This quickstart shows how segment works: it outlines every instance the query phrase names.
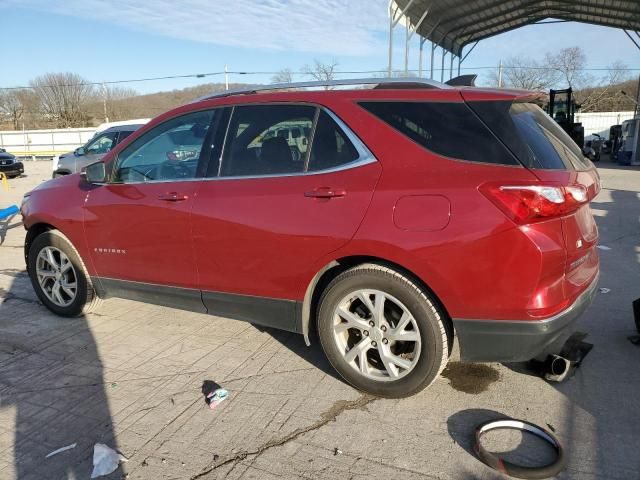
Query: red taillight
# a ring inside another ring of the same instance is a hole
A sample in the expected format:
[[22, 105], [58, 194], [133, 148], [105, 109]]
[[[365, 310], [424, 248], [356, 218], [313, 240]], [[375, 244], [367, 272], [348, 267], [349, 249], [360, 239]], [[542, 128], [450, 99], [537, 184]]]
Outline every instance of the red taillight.
[[480, 186], [480, 191], [509, 217], [518, 224], [527, 224], [565, 215], [576, 210], [582, 205], [588, 202], [588, 196], [586, 188], [581, 185], [557, 186], [559, 185], [545, 184], [509, 185], [493, 183], [488, 183]]

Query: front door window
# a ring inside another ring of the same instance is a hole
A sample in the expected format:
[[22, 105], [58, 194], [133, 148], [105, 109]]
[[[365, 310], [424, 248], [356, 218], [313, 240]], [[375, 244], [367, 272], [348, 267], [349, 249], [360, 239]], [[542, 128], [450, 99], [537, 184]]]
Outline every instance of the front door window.
[[120, 153], [114, 180], [121, 183], [135, 183], [174, 180], [185, 180], [195, 178], [198, 164], [203, 146], [215, 111], [205, 111], [192, 113], [175, 118], [160, 125], [136, 140]]

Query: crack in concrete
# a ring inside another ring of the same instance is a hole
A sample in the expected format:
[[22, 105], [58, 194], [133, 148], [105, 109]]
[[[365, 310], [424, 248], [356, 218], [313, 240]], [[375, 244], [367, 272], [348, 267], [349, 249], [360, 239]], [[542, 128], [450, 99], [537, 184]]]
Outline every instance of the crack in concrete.
[[208, 467], [198, 474], [191, 477], [190, 480], [194, 480], [208, 476], [211, 473], [221, 467], [231, 463], [236, 464], [251, 456], [258, 456], [272, 448], [281, 446], [305, 434], [319, 429], [331, 422], [337, 420], [337, 417], [346, 411], [364, 409], [377, 398], [369, 395], [363, 395], [356, 400], [352, 401], [341, 400], [334, 403], [330, 409], [321, 414], [321, 419], [307, 427], [299, 428], [288, 434], [280, 438], [271, 440], [251, 451], [243, 451], [212, 465]]

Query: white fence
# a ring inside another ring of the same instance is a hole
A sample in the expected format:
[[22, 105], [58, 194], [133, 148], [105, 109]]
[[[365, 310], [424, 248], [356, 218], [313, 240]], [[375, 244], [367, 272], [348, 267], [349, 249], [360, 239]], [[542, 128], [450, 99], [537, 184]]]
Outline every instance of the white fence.
[[26, 130], [22, 131], [0, 131], [0, 147], [13, 154], [20, 157], [51, 157], [57, 154], [68, 152], [86, 143], [96, 132], [96, 128], [70, 128], [65, 129]]
[[[58, 154], [71, 151], [87, 142], [96, 132], [97, 128], [71, 128], [67, 129], [56, 129], [13, 131], [0, 131], [0, 147], [19, 157], [52, 157]], [[577, 113], [575, 120], [583, 124], [585, 131], [585, 138], [596, 133], [608, 139], [610, 126], [620, 124], [625, 120], [633, 118], [634, 111], [623, 111], [621, 112], [607, 112]], [[144, 124], [146, 119], [139, 122]]]
[[595, 133], [608, 140], [610, 127], [614, 125], [620, 125], [623, 121], [634, 118], [634, 111], [622, 111], [620, 112], [602, 112], [580, 113], [575, 114], [575, 122], [581, 122], [584, 128], [584, 132], [585, 138]]

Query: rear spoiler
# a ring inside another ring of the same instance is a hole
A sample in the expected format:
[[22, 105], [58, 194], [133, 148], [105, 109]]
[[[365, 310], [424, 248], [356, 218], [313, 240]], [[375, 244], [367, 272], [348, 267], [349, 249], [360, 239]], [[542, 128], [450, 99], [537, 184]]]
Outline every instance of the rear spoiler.
[[476, 74], [466, 74], [464, 75], [460, 75], [449, 80], [444, 84], [451, 86], [468, 86], [472, 87], [475, 86], [475, 81], [478, 75]]

